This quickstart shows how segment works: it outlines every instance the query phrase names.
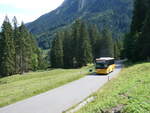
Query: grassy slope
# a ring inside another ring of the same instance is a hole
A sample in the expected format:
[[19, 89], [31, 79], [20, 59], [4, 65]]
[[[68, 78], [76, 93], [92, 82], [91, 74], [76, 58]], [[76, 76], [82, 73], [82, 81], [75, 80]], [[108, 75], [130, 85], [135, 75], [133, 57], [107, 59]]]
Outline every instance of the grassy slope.
[[49, 71], [39, 72], [33, 72], [22, 75], [16, 75], [4, 78], [0, 78], [0, 107], [10, 104], [23, 99], [36, 95], [54, 88], [58, 87], [74, 80], [76, 80], [82, 77], [86, 74], [88, 73], [88, 68], [89, 70], [90, 66], [86, 67], [81, 68], [83, 69], [57, 69]]
[[96, 100], [91, 103], [90, 103], [80, 110], [79, 109], [78, 113], [108, 113], [111, 111], [117, 110], [118, 109], [123, 113], [150, 113], [150, 63], [143, 63], [139, 64], [136, 64], [132, 66], [127, 67], [121, 72], [119, 77], [114, 79], [108, 83], [100, 90], [95, 94], [97, 96]]

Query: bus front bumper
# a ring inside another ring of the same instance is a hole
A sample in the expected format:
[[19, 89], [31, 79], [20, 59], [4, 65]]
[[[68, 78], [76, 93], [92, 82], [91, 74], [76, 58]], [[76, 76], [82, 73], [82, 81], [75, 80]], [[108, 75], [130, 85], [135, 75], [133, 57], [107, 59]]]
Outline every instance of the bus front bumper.
[[107, 69], [96, 69], [96, 74], [108, 74], [107, 71]]

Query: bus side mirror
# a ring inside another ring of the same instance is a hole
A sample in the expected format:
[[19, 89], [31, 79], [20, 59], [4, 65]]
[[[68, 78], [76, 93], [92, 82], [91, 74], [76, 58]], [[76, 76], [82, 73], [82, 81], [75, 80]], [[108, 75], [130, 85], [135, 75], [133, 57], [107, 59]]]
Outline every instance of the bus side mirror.
[[92, 72], [94, 70], [90, 69], [89, 72]]

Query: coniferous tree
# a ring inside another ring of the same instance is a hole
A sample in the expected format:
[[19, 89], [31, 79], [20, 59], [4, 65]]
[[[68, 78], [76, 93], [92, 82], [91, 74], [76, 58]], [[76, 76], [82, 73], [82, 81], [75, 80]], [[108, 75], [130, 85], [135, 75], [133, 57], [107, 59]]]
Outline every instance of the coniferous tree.
[[[2, 43], [3, 39], [1, 32], [0, 33], [0, 68], [3, 66], [1, 64], [3, 60], [3, 50], [4, 52], [3, 47], [3, 41]], [[0, 78], [1, 76], [5, 76], [7, 75], [2, 75], [2, 71], [0, 71]]]
[[74, 52], [75, 52], [73, 61], [74, 61], [75, 68], [76, 67], [81, 67], [87, 65], [87, 63], [91, 63], [93, 58], [92, 57], [92, 49], [91, 44], [89, 38], [89, 34], [87, 29], [85, 23], [80, 21], [81, 20], [77, 20], [74, 25], [73, 28], [73, 38], [74, 36], [73, 40], [74, 44], [73, 43], [74, 48]]
[[89, 28], [89, 37], [91, 42], [92, 50], [93, 57], [95, 60], [95, 58], [99, 57], [100, 52], [99, 54], [100, 50], [100, 42], [101, 38], [100, 34], [96, 25], [90, 25]]
[[61, 33], [57, 33], [55, 38], [52, 43], [51, 54], [50, 52], [51, 59], [50, 57], [51, 62], [51, 66], [55, 68], [62, 68], [64, 65], [63, 60], [64, 56], [63, 51], [63, 43], [62, 34]]
[[146, 17], [147, 13], [148, 6], [147, 5], [148, 1], [147, 3], [148, 0], [135, 0], [134, 6], [134, 10], [133, 15], [131, 27], [131, 33], [133, 34], [137, 32], [141, 32], [141, 31], [143, 24], [144, 21]]
[[133, 61], [137, 60], [137, 58], [133, 56], [136, 54], [137, 42], [138, 39], [141, 32], [141, 31], [143, 24], [144, 21], [146, 16], [147, 10], [147, 0], [135, 0], [134, 6], [134, 10], [133, 15], [131, 26], [131, 32], [127, 36], [125, 40], [125, 46], [126, 54], [127, 58]]
[[20, 69], [19, 69], [21, 74], [25, 72], [29, 72], [27, 71], [32, 70], [32, 65], [33, 67], [32, 63], [33, 61], [33, 57], [35, 57], [34, 55], [32, 58], [33, 52], [34, 54], [33, 45], [34, 45], [33, 42], [33, 38], [32, 36], [28, 31], [24, 24], [22, 22], [22, 24], [19, 28], [20, 34], [20, 38], [19, 42], [20, 40], [20, 46], [19, 44], [20, 48], [20, 53], [19, 51], [20, 57], [20, 61], [19, 65]]
[[65, 31], [64, 34], [63, 48], [64, 56], [64, 67], [67, 68], [72, 68], [73, 66], [73, 56], [74, 58], [73, 53], [74, 55], [73, 47], [74, 49], [73, 44], [73, 39], [71, 35], [70, 31]]
[[19, 73], [19, 67], [20, 55], [19, 57], [20, 53], [19, 54], [20, 50], [20, 45], [21, 47], [20, 38], [20, 34], [18, 26], [18, 23], [16, 17], [14, 17], [13, 20], [13, 25], [14, 29], [13, 36], [15, 48], [15, 57], [14, 55], [15, 59], [15, 73]]
[[27, 67], [28, 61], [29, 60], [28, 57], [29, 57], [27, 53], [30, 52], [26, 50], [29, 48], [25, 48], [29, 45], [27, 44], [28, 42], [27, 43], [26, 39], [28, 36], [28, 34], [25, 27], [23, 23], [22, 24], [19, 28], [20, 34], [20, 46], [19, 44], [20, 48], [20, 53], [19, 51], [20, 55], [20, 64], [19, 62], [20, 66], [19, 65], [20, 69], [19, 70], [20, 74], [22, 74], [27, 71]]
[[114, 47], [112, 38], [112, 34], [108, 29], [104, 29], [102, 33], [102, 39], [101, 42], [102, 40], [101, 44], [102, 42], [101, 46], [100, 55], [102, 57], [114, 57]]
[[87, 64], [92, 62], [93, 59], [92, 54], [92, 48], [90, 42], [88, 33], [85, 23], [83, 23], [81, 24], [80, 33], [80, 40], [79, 40], [81, 43], [80, 54], [79, 55], [81, 59], [79, 59], [79, 66], [83, 66], [87, 65]]
[[[31, 56], [31, 63], [30, 61], [31, 65], [30, 69], [35, 71], [39, 69], [40, 69], [39, 66], [39, 61], [40, 63], [39, 58], [40, 57], [38, 53], [39, 49], [37, 46], [37, 44], [35, 40], [35, 38], [30, 32], [29, 34], [29, 39], [31, 40], [30, 44], [31, 54], [30, 52]], [[44, 58], [43, 61], [44, 62], [45, 62]], [[45, 67], [41, 68], [44, 69], [44, 68]], [[40, 50], [40, 52], [41, 52], [41, 51]]]
[[118, 58], [119, 56], [119, 50], [117, 42], [115, 40], [114, 47], [114, 58]]
[[15, 73], [15, 60], [14, 56], [15, 54], [15, 50], [13, 36], [13, 30], [11, 25], [7, 16], [6, 16], [2, 26], [2, 29], [0, 43], [0, 75], [2, 76], [6, 76], [11, 75]]
[[[36, 51], [38, 58], [37, 56], [38, 64], [38, 69], [40, 70], [44, 70], [48, 68], [48, 58], [45, 57], [43, 50], [42, 50], [39, 48], [37, 48], [37, 53]], [[47, 56], [47, 55], [46, 54], [46, 56]]]
[[74, 67], [79, 67], [79, 64], [78, 63], [80, 59], [80, 53], [81, 55], [80, 51], [81, 45], [80, 37], [80, 33], [81, 21], [80, 20], [76, 20], [74, 24], [73, 23], [73, 28], [71, 29], [73, 29], [72, 33], [73, 41], [73, 45], [72, 46], [74, 47], [73, 50], [74, 51], [73, 56], [73, 63]]
[[114, 40], [114, 56], [116, 59], [121, 58], [123, 53], [122, 54], [123, 50], [123, 41], [121, 39], [118, 39]]
[[[148, 22], [148, 17], [149, 13], [147, 12], [149, 12], [150, 2], [149, 0], [136, 0], [135, 3], [133, 18], [131, 26], [131, 31], [127, 37], [125, 39], [124, 44], [125, 48], [124, 52], [126, 57], [130, 60], [133, 61], [137, 61], [142, 59], [143, 60], [147, 58], [146, 56], [147, 53], [148, 51], [146, 49], [144, 42], [146, 41], [145, 37], [149, 36], [146, 34], [148, 34], [148, 30], [146, 30], [147, 28], [145, 27]], [[147, 52], [140, 52], [138, 51], [140, 50], [144, 51], [146, 50]], [[146, 54], [145, 55], [142, 53], [146, 53]], [[148, 40], [147, 41], [147, 43], [149, 43]], [[143, 30], [144, 28], [145, 30], [145, 31]], [[136, 53], [136, 57], [135, 55]]]
[[135, 57], [137, 46], [137, 41], [139, 37], [140, 33], [138, 32], [137, 31], [134, 35], [130, 33], [126, 35], [124, 42], [125, 55], [128, 59], [132, 61], [136, 61], [137, 59], [137, 57]]
[[141, 60], [148, 60], [146, 59], [150, 60], [150, 49], [149, 51], [150, 47], [150, 11], [149, 9], [149, 13], [148, 13], [142, 29], [142, 32], [138, 39], [137, 44], [138, 44], [137, 47], [136, 52], [138, 56], [138, 59]]

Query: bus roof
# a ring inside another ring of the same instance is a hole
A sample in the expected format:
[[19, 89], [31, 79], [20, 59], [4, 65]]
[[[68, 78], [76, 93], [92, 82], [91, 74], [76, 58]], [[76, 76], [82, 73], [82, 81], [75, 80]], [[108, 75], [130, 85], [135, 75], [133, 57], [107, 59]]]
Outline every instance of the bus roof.
[[102, 57], [100, 58], [95, 59], [97, 60], [114, 60], [114, 58], [108, 57]]

